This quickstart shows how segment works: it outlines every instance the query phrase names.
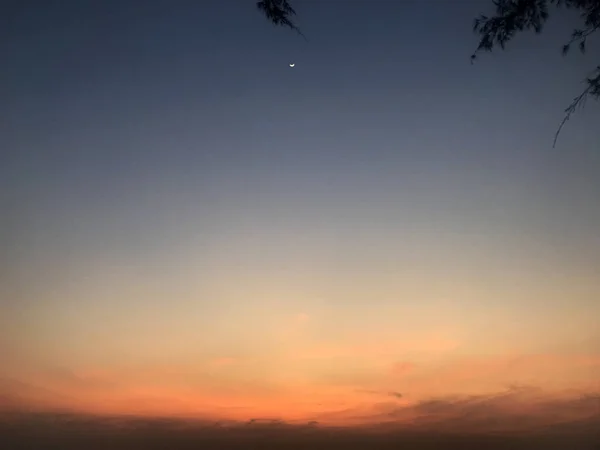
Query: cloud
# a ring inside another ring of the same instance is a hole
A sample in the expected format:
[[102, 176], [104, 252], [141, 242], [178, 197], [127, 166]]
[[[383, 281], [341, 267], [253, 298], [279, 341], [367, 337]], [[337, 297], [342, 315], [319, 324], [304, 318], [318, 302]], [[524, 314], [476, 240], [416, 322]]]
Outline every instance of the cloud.
[[390, 396], [396, 398], [402, 398], [403, 396], [400, 392], [392, 391], [385, 391], [366, 389], [357, 389], [354, 391], [358, 393], [365, 394], [383, 396]]
[[389, 377], [396, 382], [401, 382], [403, 391], [415, 398], [425, 398], [429, 396], [446, 395], [450, 393], [459, 394], [476, 394], [493, 391], [510, 384], [519, 384], [534, 385], [553, 390], [560, 390], [568, 388], [589, 389], [596, 385], [600, 368], [600, 356], [596, 355], [504, 354], [485, 356], [462, 356], [435, 363], [414, 365], [401, 362], [391, 366]]
[[[282, 420], [289, 422], [317, 420], [324, 426], [340, 425], [349, 426], [353, 425], [375, 427], [383, 424], [391, 430], [454, 433], [501, 433], [505, 434], [532, 433], [541, 430], [562, 430], [566, 432], [587, 432], [599, 425], [598, 408], [600, 404], [600, 393], [592, 391], [579, 393], [575, 392], [550, 392], [538, 387], [522, 385], [511, 385], [502, 390], [488, 394], [474, 395], [452, 395], [429, 397], [414, 402], [396, 390], [356, 389], [356, 395], [342, 389], [333, 392], [323, 389], [318, 396], [326, 405], [321, 407], [307, 405], [312, 388], [306, 387], [284, 398], [275, 397], [270, 401], [264, 398], [243, 398], [236, 394], [229, 404], [223, 403], [224, 398], [196, 395], [184, 391], [178, 392], [142, 389], [108, 403], [108, 407], [97, 412], [124, 411], [121, 407], [135, 405], [128, 413], [176, 416], [181, 413], [203, 414], [205, 420], [216, 421], [226, 419], [243, 422], [251, 417], [261, 419], [278, 417], [278, 412], [287, 411]], [[29, 391], [37, 398], [50, 393], [19, 382], [9, 382], [5, 380], [3, 393], [17, 389], [23, 392]], [[233, 412], [226, 407], [238, 409]]]
[[[516, 413], [528, 415], [545, 424], [554, 416], [566, 417], [569, 410], [575, 421], [591, 403], [587, 402], [571, 403], [568, 409], [562, 404], [567, 395], [566, 388], [572, 389], [571, 396], [579, 392], [593, 394], [594, 381], [597, 389], [599, 358], [595, 355], [500, 355], [485, 357], [446, 357], [442, 360], [418, 360], [418, 364], [405, 360], [393, 363], [394, 358], [368, 361], [350, 359], [332, 365], [328, 360], [292, 365], [276, 358], [262, 372], [246, 372], [247, 360], [230, 358], [226, 356], [185, 365], [151, 364], [106, 368], [50, 369], [19, 380], [23, 383], [0, 389], [0, 402], [13, 405], [72, 407], [91, 412], [113, 412], [147, 414], [208, 414], [215, 419], [240, 419], [283, 412], [284, 419], [314, 419], [326, 424], [328, 420], [356, 423], [376, 421], [393, 422], [413, 421], [418, 424], [458, 422], [484, 428], [484, 418], [492, 422], [502, 419], [503, 426], [518, 426], [527, 422]], [[323, 419], [313, 414], [335, 412]], [[551, 396], [548, 392], [561, 392], [561, 397]], [[335, 413], [337, 408], [343, 408], [345, 413]], [[212, 367], [225, 369], [207, 370]]]
[[600, 425], [598, 410], [600, 403], [600, 395], [593, 393], [582, 395], [565, 395], [547, 393], [540, 388], [524, 386], [511, 386], [504, 390], [487, 395], [451, 396], [427, 399], [410, 405], [397, 407], [390, 404], [380, 405], [381, 412], [373, 416], [370, 420], [403, 424], [413, 429], [421, 429], [458, 432], [517, 432], [537, 430], [541, 428], [557, 425], [577, 424], [590, 426], [594, 423]]

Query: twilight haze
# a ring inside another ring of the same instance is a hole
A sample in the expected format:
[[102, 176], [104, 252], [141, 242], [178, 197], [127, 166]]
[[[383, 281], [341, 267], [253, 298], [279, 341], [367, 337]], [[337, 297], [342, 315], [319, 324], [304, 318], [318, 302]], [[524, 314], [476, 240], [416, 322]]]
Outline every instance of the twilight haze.
[[[389, 422], [424, 424], [447, 419], [460, 429], [584, 420], [600, 412], [595, 396], [600, 390], [600, 148], [599, 108], [591, 102], [566, 125], [554, 150], [551, 142], [564, 108], [578, 92], [592, 61], [584, 55], [561, 56], [560, 49], [576, 22], [557, 16], [540, 35], [522, 34], [502, 52], [483, 55], [474, 66], [468, 60], [478, 41], [470, 26], [477, 13], [490, 12], [490, 1], [377, 1], [296, 0], [297, 22], [308, 41], [261, 18], [253, 0], [191, 1], [64, 1], [7, 2], [0, 31], [2, 116], [0, 179], [2, 189], [0, 353], [0, 409], [181, 417], [242, 421], [264, 418], [345, 426]], [[470, 421], [464, 408], [477, 398], [497, 420]]]

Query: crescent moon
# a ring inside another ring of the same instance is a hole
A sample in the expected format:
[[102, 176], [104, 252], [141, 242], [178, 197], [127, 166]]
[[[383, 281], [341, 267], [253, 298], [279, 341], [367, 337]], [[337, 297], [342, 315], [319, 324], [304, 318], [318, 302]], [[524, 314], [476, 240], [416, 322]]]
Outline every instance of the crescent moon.
[[289, 65], [290, 67], [294, 67], [295, 65], [295, 63], [290, 63]]

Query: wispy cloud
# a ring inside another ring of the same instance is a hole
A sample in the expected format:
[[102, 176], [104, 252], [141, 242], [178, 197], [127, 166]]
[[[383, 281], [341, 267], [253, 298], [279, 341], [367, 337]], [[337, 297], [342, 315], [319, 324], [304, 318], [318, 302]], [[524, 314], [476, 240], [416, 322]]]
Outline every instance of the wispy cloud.
[[414, 429], [460, 432], [491, 432], [495, 431], [512, 432], [534, 430], [555, 425], [567, 425], [576, 423], [600, 425], [600, 417], [598, 413], [600, 406], [600, 392], [575, 395], [566, 393], [551, 393], [535, 387], [523, 386], [510, 386], [504, 390], [484, 395], [450, 396], [436, 397], [409, 404], [398, 404], [390, 402], [384, 402], [372, 405], [370, 412], [363, 407], [338, 413], [336, 418], [356, 423], [386, 423]]
[[364, 394], [374, 395], [381, 396], [388, 396], [396, 398], [402, 398], [403, 396], [400, 392], [394, 391], [385, 391], [366, 389], [357, 389], [356, 392]]
[[[266, 365], [262, 374], [257, 368], [264, 368], [259, 364], [249, 377], [245, 369], [250, 363], [242, 359], [224, 356], [186, 365], [154, 364], [105, 368], [48, 369], [12, 384], [5, 383], [0, 393], [13, 404], [63, 407], [68, 404], [86, 411], [177, 414], [199, 412], [221, 419], [233, 414], [238, 419], [285, 411], [285, 418], [309, 418], [316, 414], [344, 409], [346, 415], [336, 416], [338, 421], [359, 420], [438, 420], [448, 414], [454, 417], [459, 408], [483, 408], [491, 414], [504, 414], [513, 411], [549, 414], [550, 409], [543, 409], [540, 398], [554, 403], [558, 409], [565, 396], [557, 397], [546, 393], [573, 391], [591, 393], [598, 384], [600, 357], [596, 355], [492, 355], [484, 357], [450, 355], [447, 359], [419, 361], [385, 359], [366, 368], [366, 361], [350, 358], [342, 364], [333, 364], [326, 359], [314, 361], [303, 360], [287, 361], [277, 355]], [[514, 387], [521, 385], [539, 386], [539, 391]], [[510, 389], [501, 395], [491, 394], [510, 384]]]
[[588, 381], [593, 381], [595, 371], [600, 370], [600, 355], [563, 355], [541, 354], [506, 354], [502, 355], [491, 355], [483, 357], [473, 357], [467, 356], [454, 358], [442, 364], [432, 365], [427, 374], [422, 372], [418, 375], [421, 382], [429, 383], [436, 379], [442, 380], [449, 386], [453, 388], [462, 385], [468, 387], [468, 383], [480, 382], [497, 383], [524, 383], [551, 386], [574, 385]]

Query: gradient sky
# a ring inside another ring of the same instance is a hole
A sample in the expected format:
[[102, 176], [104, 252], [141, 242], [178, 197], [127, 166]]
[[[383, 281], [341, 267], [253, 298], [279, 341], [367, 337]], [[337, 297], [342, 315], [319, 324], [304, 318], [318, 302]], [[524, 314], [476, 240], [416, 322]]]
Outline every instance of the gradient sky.
[[483, 56], [474, 66], [468, 60], [478, 41], [471, 31], [472, 19], [491, 5], [483, 1], [336, 1], [296, 0], [297, 21], [309, 42], [289, 30], [273, 27], [256, 11], [253, 0], [193, 1], [64, 1], [13, 2], [4, 13], [0, 36], [1, 245], [0, 398], [11, 407], [147, 414], [196, 415], [244, 420], [258, 416], [351, 423], [393, 417], [387, 412], [441, 398], [489, 394], [524, 385], [553, 398], [600, 390], [600, 148], [599, 108], [591, 102], [566, 125], [554, 150], [551, 142], [565, 106], [581, 91], [583, 79], [596, 61], [575, 53], [563, 59], [560, 50], [576, 22], [551, 20], [542, 36], [520, 35], [506, 51]]

